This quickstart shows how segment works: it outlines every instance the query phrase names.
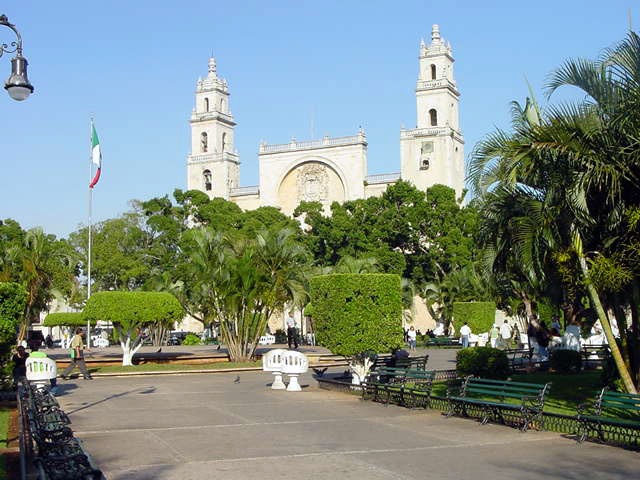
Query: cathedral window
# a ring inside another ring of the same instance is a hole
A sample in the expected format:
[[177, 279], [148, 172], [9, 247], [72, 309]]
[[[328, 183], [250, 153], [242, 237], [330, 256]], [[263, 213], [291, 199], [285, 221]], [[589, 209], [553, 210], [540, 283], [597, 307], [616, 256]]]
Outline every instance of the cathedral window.
[[220, 106], [219, 110], [220, 112], [224, 112], [224, 99], [221, 99], [220, 102]]
[[209, 99], [207, 98], [205, 98], [205, 111], [208, 112], [209, 112], [210, 109], [209, 104]]
[[434, 80], [436, 79], [436, 66], [433, 64], [431, 64], [431, 79]]
[[206, 153], [208, 150], [208, 140], [207, 133], [202, 131], [200, 140], [201, 146], [201, 151], [202, 153]]
[[226, 145], [227, 139], [226, 141], [227, 134], [225, 133], [222, 134], [221, 142], [222, 152], [226, 151]]
[[430, 121], [430, 125], [432, 126], [436, 126], [438, 125], [437, 118], [437, 113], [436, 109], [433, 109], [429, 110]]
[[212, 189], [212, 176], [210, 170], [205, 170], [203, 173], [203, 179], [204, 187], [205, 191], [211, 191]]

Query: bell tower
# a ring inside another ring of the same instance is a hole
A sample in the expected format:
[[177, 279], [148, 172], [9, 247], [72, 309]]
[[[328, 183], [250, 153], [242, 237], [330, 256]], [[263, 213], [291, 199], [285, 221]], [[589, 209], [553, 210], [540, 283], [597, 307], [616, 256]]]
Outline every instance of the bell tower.
[[454, 60], [451, 45], [440, 36], [439, 25], [432, 25], [431, 42], [428, 46], [421, 40], [419, 51], [419, 71], [416, 89], [417, 120], [415, 129], [401, 131], [400, 145], [401, 149], [401, 177], [405, 180], [410, 181], [423, 191], [435, 184], [443, 184], [454, 188], [458, 197], [462, 193], [464, 186], [464, 140], [459, 124], [459, 94], [454, 77], [453, 68]]
[[217, 76], [216, 61], [213, 57], [209, 59], [208, 74], [205, 79], [199, 78], [196, 85], [195, 98], [195, 107], [192, 112], [190, 121], [192, 138], [191, 143], [191, 152], [187, 160], [187, 189], [204, 191], [210, 198], [219, 197], [229, 199], [230, 190], [239, 186], [239, 157], [234, 146], [234, 129], [236, 125], [229, 107], [229, 91], [227, 81]]

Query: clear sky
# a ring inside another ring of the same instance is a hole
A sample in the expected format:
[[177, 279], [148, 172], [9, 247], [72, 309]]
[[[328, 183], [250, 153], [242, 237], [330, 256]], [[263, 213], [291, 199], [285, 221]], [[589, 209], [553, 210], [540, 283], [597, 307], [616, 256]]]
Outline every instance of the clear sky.
[[[540, 96], [547, 74], [567, 57], [593, 57], [626, 35], [630, 10], [634, 29], [640, 25], [640, 4], [637, 0], [485, 1], [259, 1], [112, 1], [6, 2], [0, 8], [21, 31], [34, 93], [26, 102], [15, 102], [0, 90], [0, 218], [15, 218], [26, 228], [38, 226], [63, 237], [87, 221], [89, 118], [93, 112], [103, 151], [103, 176], [94, 192], [94, 219], [102, 220], [122, 214], [131, 199], [144, 200], [186, 187], [186, 158], [190, 149], [189, 119], [197, 77], [206, 75], [208, 58], [213, 50], [219, 74], [230, 83], [231, 109], [237, 122], [235, 143], [241, 157], [241, 186], [258, 184], [258, 142], [285, 143], [294, 135], [298, 140], [309, 139], [313, 117], [316, 137], [354, 135], [361, 124], [367, 133], [369, 173], [399, 172], [399, 129], [415, 127], [415, 87], [419, 38], [429, 41], [431, 25], [438, 22], [443, 37], [451, 42], [456, 63], [454, 71], [461, 95], [461, 120], [467, 156], [476, 142], [495, 127], [509, 125], [508, 103], [528, 96], [525, 74]], [[0, 78], [4, 80], [10, 71], [9, 56], [0, 57]], [[12, 41], [12, 32], [0, 26], [0, 43]]]

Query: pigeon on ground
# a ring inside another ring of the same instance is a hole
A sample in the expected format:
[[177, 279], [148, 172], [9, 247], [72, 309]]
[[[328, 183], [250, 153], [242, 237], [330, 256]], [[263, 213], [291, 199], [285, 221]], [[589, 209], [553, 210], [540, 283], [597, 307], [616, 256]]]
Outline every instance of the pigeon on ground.
[[157, 353], [161, 353], [162, 349], [163, 348], [159, 348], [156, 352]]
[[238, 375], [234, 381], [234, 383], [240, 383], [240, 376]]
[[325, 373], [328, 368], [329, 367], [326, 367], [322, 369], [314, 368], [312, 367], [313, 370], [315, 374], [316, 374], [320, 377], [322, 377], [324, 373]]

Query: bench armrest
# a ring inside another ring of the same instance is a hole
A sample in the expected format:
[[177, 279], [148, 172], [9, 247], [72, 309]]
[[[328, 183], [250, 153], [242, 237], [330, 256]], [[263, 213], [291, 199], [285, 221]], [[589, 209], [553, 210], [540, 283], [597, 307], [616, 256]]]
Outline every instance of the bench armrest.
[[588, 411], [594, 408], [595, 407], [595, 403], [593, 401], [590, 401], [579, 404], [576, 409], [577, 413], [577, 415], [582, 415], [588, 413]]
[[537, 395], [535, 396], [525, 396], [521, 397], [522, 403], [523, 406], [528, 407], [534, 407], [538, 408], [542, 410], [544, 403], [544, 399], [539, 396], [541, 395]]

